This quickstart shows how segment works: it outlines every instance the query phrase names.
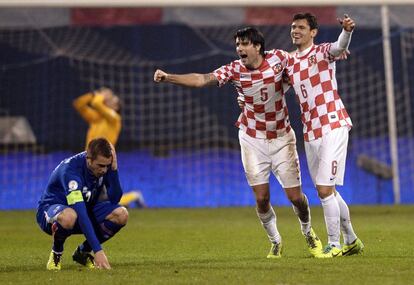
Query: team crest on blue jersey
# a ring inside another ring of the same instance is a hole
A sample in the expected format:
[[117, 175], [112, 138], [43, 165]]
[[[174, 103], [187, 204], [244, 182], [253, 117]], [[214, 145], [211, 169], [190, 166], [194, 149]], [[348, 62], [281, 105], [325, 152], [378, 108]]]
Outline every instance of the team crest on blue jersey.
[[316, 55], [313, 55], [309, 57], [308, 60], [309, 66], [315, 64], [316, 64], [317, 60], [316, 62]]
[[279, 63], [277, 64], [273, 67], [274, 72], [276, 73], [280, 73], [283, 69], [281, 64]]
[[68, 185], [69, 191], [72, 191], [77, 190], [78, 186], [78, 183], [74, 180], [70, 180], [72, 181], [69, 181]]

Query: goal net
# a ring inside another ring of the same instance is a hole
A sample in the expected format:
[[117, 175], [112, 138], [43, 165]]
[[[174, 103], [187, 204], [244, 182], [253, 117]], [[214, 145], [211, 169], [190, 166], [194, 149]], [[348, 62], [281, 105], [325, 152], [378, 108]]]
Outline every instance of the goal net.
[[[51, 172], [62, 159], [84, 149], [87, 126], [72, 107], [72, 101], [80, 95], [103, 86], [113, 89], [123, 102], [121, 111], [123, 126], [118, 145], [121, 183], [125, 191], [140, 190], [150, 207], [206, 207], [254, 205], [255, 201], [245, 178], [242, 166], [235, 122], [240, 111], [236, 101], [236, 92], [232, 87], [195, 89], [153, 83], [153, 73], [158, 68], [177, 73], [199, 72], [207, 73], [236, 58], [232, 36], [238, 27], [255, 24], [265, 34], [267, 48], [293, 49], [289, 38], [290, 20], [272, 22], [272, 15], [260, 18], [264, 10], [251, 10], [252, 20], [236, 24], [232, 17], [232, 8], [213, 9], [209, 8], [164, 8], [164, 16], [169, 15], [170, 19], [165, 24], [113, 26], [44, 26], [27, 11], [20, 11], [22, 18], [31, 25], [6, 26], [0, 29], [1, 72], [0, 120], [0, 209], [34, 208]], [[354, 122], [349, 145], [346, 177], [343, 195], [350, 203], [393, 203], [393, 188], [389, 172], [392, 162], [391, 157], [382, 37], [378, 7], [328, 7], [339, 16], [346, 12], [354, 16], [358, 26], [351, 43], [349, 59], [337, 63], [337, 76], [340, 94]], [[414, 148], [412, 114], [413, 85], [410, 75], [413, 71], [414, 37], [414, 22], [407, 13], [413, 6], [390, 7], [392, 26], [391, 41], [392, 45], [398, 148], [401, 202], [414, 203]], [[303, 151], [302, 128], [294, 95], [291, 90], [287, 96], [292, 124], [297, 134], [304, 188], [312, 203], [319, 203], [308, 173]], [[321, 21], [317, 42], [335, 41], [340, 31], [338, 25]], [[272, 202], [281, 205], [289, 205], [277, 182], [271, 178]], [[192, 15], [198, 11], [204, 20], [197, 22]], [[26, 127], [16, 127], [16, 121], [26, 121]], [[25, 135], [14, 133], [15, 128]], [[384, 173], [377, 173], [380, 167]]]

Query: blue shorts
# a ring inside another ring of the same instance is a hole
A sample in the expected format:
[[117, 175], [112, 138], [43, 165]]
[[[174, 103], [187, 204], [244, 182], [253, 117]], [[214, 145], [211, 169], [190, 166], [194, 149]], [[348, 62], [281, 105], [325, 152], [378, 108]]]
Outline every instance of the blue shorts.
[[[55, 222], [58, 215], [61, 212], [65, 209], [70, 207], [66, 205], [58, 204], [55, 204], [39, 209], [36, 216], [37, 222], [43, 231], [50, 235], [52, 234], [51, 227], [54, 221]], [[92, 211], [89, 215], [91, 221], [94, 228], [98, 228], [96, 227], [105, 220], [105, 218], [117, 208], [122, 206], [117, 204], [113, 204], [108, 201], [97, 202]], [[73, 230], [73, 234], [82, 234], [78, 221], [77, 220]]]

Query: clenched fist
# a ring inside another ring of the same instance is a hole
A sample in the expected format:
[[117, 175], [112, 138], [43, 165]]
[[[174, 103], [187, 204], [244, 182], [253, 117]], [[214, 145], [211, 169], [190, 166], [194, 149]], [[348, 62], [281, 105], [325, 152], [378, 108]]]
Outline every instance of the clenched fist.
[[161, 82], [166, 80], [167, 74], [167, 73], [159, 69], [157, 69], [154, 74], [154, 81], [157, 82]]

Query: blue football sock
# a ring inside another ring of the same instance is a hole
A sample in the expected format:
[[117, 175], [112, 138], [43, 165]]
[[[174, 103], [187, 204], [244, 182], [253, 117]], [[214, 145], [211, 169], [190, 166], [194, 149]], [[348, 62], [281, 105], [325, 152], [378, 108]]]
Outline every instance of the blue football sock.
[[54, 241], [53, 244], [52, 250], [56, 253], [62, 253], [64, 249], [64, 243], [67, 237], [68, 237], [72, 234], [72, 230], [68, 230], [63, 228], [58, 222], [54, 222], [52, 226], [52, 232]]
[[114, 236], [124, 225], [121, 225], [108, 220], [104, 220], [104, 222], [100, 224], [101, 233], [98, 237], [99, 241], [102, 243], [108, 240]]

